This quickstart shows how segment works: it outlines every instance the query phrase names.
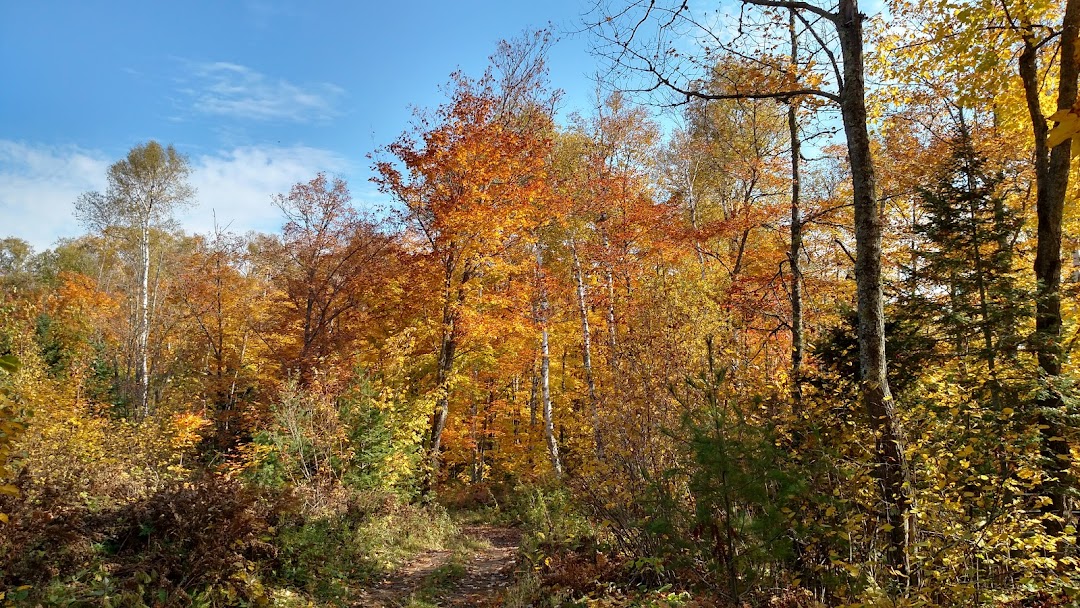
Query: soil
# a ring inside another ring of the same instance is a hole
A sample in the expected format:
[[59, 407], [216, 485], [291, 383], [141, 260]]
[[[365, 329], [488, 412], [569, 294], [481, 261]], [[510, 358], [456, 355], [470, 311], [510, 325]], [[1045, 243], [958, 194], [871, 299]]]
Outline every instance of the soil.
[[[516, 559], [521, 538], [520, 532], [514, 529], [487, 525], [463, 526], [462, 534], [484, 542], [484, 547], [473, 554], [466, 562], [464, 576], [429, 594], [436, 596], [422, 598], [441, 607], [488, 607], [500, 605], [500, 592], [514, 582]], [[440, 567], [448, 563], [452, 556], [451, 551], [429, 551], [416, 556], [413, 560], [373, 587], [366, 590], [356, 606], [375, 608], [396, 608], [407, 606], [411, 599]]]

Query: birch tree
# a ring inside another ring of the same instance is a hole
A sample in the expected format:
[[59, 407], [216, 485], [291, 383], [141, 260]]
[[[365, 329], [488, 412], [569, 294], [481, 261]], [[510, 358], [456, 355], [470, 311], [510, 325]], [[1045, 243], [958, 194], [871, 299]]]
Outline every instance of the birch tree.
[[151, 264], [154, 231], [168, 228], [173, 222], [173, 213], [193, 203], [195, 191], [187, 182], [191, 172], [189, 161], [171, 145], [164, 147], [155, 140], [133, 147], [126, 157], [110, 166], [107, 176], [108, 186], [105, 192], [88, 192], [80, 195], [76, 203], [76, 216], [88, 229], [123, 241], [138, 253], [132, 269], [136, 278], [133, 290], [133, 322], [134, 402], [137, 414], [145, 418], [151, 414], [149, 341], [153, 323]]

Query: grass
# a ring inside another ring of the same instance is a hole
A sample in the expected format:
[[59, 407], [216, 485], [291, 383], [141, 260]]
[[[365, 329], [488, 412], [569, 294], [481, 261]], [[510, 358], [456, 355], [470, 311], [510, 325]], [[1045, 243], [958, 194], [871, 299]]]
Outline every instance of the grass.
[[467, 572], [464, 563], [455, 555], [447, 562], [439, 566], [425, 577], [414, 595], [414, 599], [437, 604], [439, 599], [453, 590], [454, 586], [465, 577]]
[[343, 516], [314, 520], [280, 532], [279, 539], [281, 567], [277, 574], [284, 587], [300, 590], [319, 601], [341, 604], [356, 596], [358, 589], [371, 584], [378, 578], [397, 569], [419, 552], [447, 549], [458, 543], [459, 530], [442, 508], [394, 504], [360, 521]]
[[417, 590], [410, 599], [409, 607], [416, 608], [425, 608], [432, 605], [437, 606], [440, 600], [450, 594], [460, 581], [464, 579], [467, 574], [467, 563], [476, 553], [490, 548], [490, 543], [485, 539], [476, 538], [465, 534], [458, 534], [450, 540], [447, 546], [451, 553], [447, 560], [425, 576], [419, 585]]

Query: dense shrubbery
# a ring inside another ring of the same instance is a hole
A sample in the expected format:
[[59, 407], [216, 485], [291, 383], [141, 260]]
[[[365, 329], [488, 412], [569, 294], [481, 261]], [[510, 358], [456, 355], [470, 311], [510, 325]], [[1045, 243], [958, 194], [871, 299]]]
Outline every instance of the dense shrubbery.
[[377, 491], [343, 492], [334, 513], [309, 513], [294, 490], [270, 490], [206, 474], [169, 483], [163, 488], [140, 499], [102, 509], [66, 499], [64, 494], [39, 491], [37, 502], [6, 500], [2, 505], [11, 515], [9, 523], [0, 524], [0, 589], [23, 589], [26, 601], [58, 605], [189, 605], [205, 601], [210, 605], [246, 605], [264, 603], [282, 589], [321, 601], [346, 602], [361, 587], [418, 551], [445, 546], [456, 530], [446, 513], [437, 507], [408, 506], [395, 495]]
[[43, 372], [45, 363], [27, 342], [22, 365], [7, 383], [23, 411], [33, 412], [33, 422], [15, 445], [18, 458], [11, 463], [17, 494], [0, 495], [0, 588], [5, 600], [20, 605], [175, 606], [287, 605], [310, 602], [342, 604], [355, 600], [359, 589], [419, 551], [444, 547], [457, 532], [446, 511], [436, 505], [414, 506], [407, 503], [416, 481], [407, 470], [409, 441], [395, 438], [369, 384], [361, 380], [338, 391], [286, 384], [253, 441], [237, 452], [206, 462], [214, 447], [202, 440], [215, 431], [210, 421], [196, 414], [161, 410], [152, 418], [133, 420], [73, 397], [71, 387]]
[[[913, 555], [917, 576], [907, 589], [883, 588], [876, 583], [887, 562], [880, 539], [884, 524], [877, 514], [874, 474], [864, 444], [851, 442], [852, 433], [867, 433], [853, 400], [843, 407], [820, 387], [839, 387], [846, 381], [824, 366], [815, 386], [807, 386], [798, 411], [788, 402], [736, 393], [722, 370], [711, 366], [671, 392], [684, 415], [669, 428], [666, 440], [682, 451], [674, 467], [620, 473], [638, 478], [633, 492], [597, 481], [626, 464], [612, 458], [572, 477], [567, 487], [525, 492], [513, 510], [529, 532], [523, 546], [532, 573], [515, 589], [515, 601], [540, 602], [542, 598], [602, 597], [635, 605], [681, 605], [656, 589], [686, 593], [691, 605], [761, 605], [794, 607], [817, 605], [893, 605], [897, 597], [926, 606], [984, 605], [1065, 607], [1077, 602], [1074, 561], [1069, 552], [1052, 553], [1062, 540], [1047, 533], [1036, 496], [1041, 483], [1033, 429], [1014, 416], [956, 391], [956, 381], [928, 371], [901, 383], [906, 422], [920, 434], [910, 444], [919, 482], [923, 540]], [[957, 410], [965, 414], [966, 429], [950, 429], [940, 418], [955, 418]], [[1018, 412], [1024, 397], [1013, 397]], [[962, 532], [976, 525], [979, 533]]]
[[1, 580], [9, 588], [31, 584], [38, 600], [47, 599], [49, 603], [107, 601], [182, 604], [195, 592], [227, 586], [245, 594], [254, 592], [236, 583], [254, 570], [254, 564], [276, 552], [266, 541], [268, 530], [279, 521], [287, 503], [278, 497], [261, 495], [234, 482], [206, 477], [183, 482], [172, 482], [160, 490], [135, 501], [101, 509], [65, 500], [63, 495], [40, 494], [41, 503], [17, 505], [12, 521], [3, 527], [3, 556], [0, 565]]

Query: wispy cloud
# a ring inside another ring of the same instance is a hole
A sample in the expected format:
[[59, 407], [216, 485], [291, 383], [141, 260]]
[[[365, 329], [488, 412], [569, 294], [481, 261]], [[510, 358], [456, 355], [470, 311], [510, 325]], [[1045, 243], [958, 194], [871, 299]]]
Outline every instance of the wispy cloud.
[[311, 179], [320, 171], [334, 174], [348, 172], [348, 162], [331, 151], [302, 146], [282, 147], [254, 147], [248, 146], [192, 158], [193, 172], [191, 182], [198, 190], [198, 206], [184, 213], [181, 221], [187, 229], [201, 234], [213, 231], [215, 220], [219, 226], [240, 233], [250, 230], [274, 231], [282, 224], [280, 213], [270, 202], [274, 194], [287, 193], [293, 184]]
[[296, 84], [283, 79], [276, 79], [243, 65], [227, 62], [191, 63], [187, 86], [180, 91], [189, 97], [192, 109], [199, 113], [249, 120], [305, 123], [326, 121], [338, 115], [337, 103], [344, 94], [344, 89], [331, 83]]
[[[247, 146], [191, 157], [191, 184], [197, 188], [196, 205], [177, 218], [188, 232], [210, 233], [216, 224], [239, 234], [250, 230], [275, 231], [281, 224], [280, 213], [271, 203], [272, 194], [287, 193], [294, 183], [310, 180], [320, 171], [345, 175], [352, 169], [348, 161], [331, 151], [303, 146]], [[52, 246], [58, 238], [76, 236], [84, 232], [73, 216], [73, 203], [82, 192], [106, 189], [106, 172], [111, 162], [104, 153], [71, 146], [47, 146], [0, 139], [0, 237], [16, 236], [29, 242], [39, 251]]]
[[81, 232], [73, 214], [73, 203], [82, 192], [105, 189], [106, 184], [106, 171], [111, 163], [104, 154], [71, 146], [55, 146], [35, 145], [0, 139], [0, 236], [16, 236], [27, 241], [38, 250], [50, 247], [59, 236], [75, 236]]

